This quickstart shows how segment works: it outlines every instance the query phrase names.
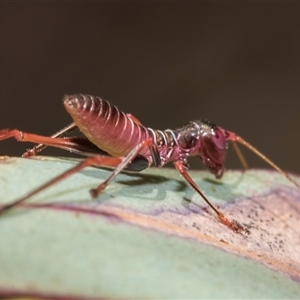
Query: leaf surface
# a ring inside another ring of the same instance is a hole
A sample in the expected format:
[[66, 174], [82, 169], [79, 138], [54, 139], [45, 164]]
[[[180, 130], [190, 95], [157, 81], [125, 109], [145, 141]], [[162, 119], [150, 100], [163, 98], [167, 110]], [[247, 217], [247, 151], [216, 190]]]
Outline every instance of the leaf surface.
[[[277, 172], [261, 170], [237, 171], [227, 171], [221, 181], [217, 180], [210, 174], [204, 171], [190, 171], [191, 175], [207, 196], [228, 218], [236, 220], [249, 228], [250, 234], [236, 234], [220, 223], [214, 214], [173, 169], [150, 169], [138, 174], [120, 174], [97, 199], [91, 200], [88, 190], [95, 187], [110, 175], [111, 171], [93, 168], [88, 168], [31, 198], [27, 203], [0, 216], [0, 296], [22, 296], [78, 299], [101, 298], [276, 298], [300, 298], [300, 191]], [[4, 158], [0, 159], [0, 204], [9, 203], [74, 165], [77, 160], [43, 157], [38, 159]]]

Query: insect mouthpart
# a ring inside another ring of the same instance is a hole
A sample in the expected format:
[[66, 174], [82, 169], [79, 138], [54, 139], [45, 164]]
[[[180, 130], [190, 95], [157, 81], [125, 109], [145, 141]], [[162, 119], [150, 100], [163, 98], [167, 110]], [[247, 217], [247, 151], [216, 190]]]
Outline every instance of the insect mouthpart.
[[207, 121], [203, 121], [200, 123], [199, 121], [200, 129], [200, 138], [201, 142], [200, 157], [203, 163], [210, 171], [212, 173], [218, 178], [222, 177], [224, 170], [224, 166], [227, 149], [227, 144], [226, 137], [221, 129]]

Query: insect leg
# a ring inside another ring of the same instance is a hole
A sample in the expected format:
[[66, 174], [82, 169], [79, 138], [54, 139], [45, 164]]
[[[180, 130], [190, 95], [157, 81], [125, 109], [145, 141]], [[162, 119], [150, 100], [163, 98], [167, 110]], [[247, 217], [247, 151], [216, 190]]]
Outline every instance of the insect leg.
[[232, 221], [226, 218], [223, 213], [212, 204], [200, 189], [198, 186], [189, 175], [187, 171], [187, 167], [185, 166], [183, 162], [178, 160], [179, 161], [174, 162], [174, 164], [176, 168], [184, 178], [187, 182], [203, 199], [212, 209], [217, 215], [221, 223], [222, 223], [231, 229], [236, 232], [243, 230], [244, 232], [245, 228], [243, 226], [236, 221]]
[[122, 161], [122, 158], [111, 157], [96, 155], [98, 156], [90, 157], [88, 158], [83, 161], [65, 172], [49, 181], [27, 194], [23, 197], [19, 199], [8, 204], [4, 205], [0, 207], [0, 213], [1, 213], [10, 209], [24, 202], [36, 194], [61, 181], [67, 178], [85, 168], [89, 166], [110, 166], [115, 167], [119, 165]]
[[[86, 159], [82, 162], [58, 176], [47, 182], [36, 189], [29, 193], [25, 196], [15, 201], [0, 207], [0, 213], [8, 210], [24, 202], [36, 194], [61, 181], [89, 166], [104, 167], [102, 166], [114, 167], [116, 168], [109, 178], [102, 183], [97, 188], [90, 191], [92, 197], [96, 197], [121, 171], [128, 166], [130, 170], [130, 164], [134, 164], [139, 163], [139, 159], [135, 160], [141, 150], [148, 146], [151, 147], [154, 142], [150, 139], [146, 139], [141, 143], [134, 148], [126, 157], [113, 157], [103, 156], [97, 155]], [[55, 140], [58, 142], [54, 146], [61, 148], [65, 148], [65, 145], [61, 146], [59, 142], [64, 139], [55, 138], [53, 139], [41, 136], [31, 135], [39, 138], [39, 141], [43, 139], [42, 143], [52, 146], [54, 142], [51, 142], [51, 140]], [[16, 130], [14, 131], [9, 131], [8, 130], [9, 134], [5, 134], [5, 138], [7, 138], [21, 133]], [[4, 131], [0, 131], [0, 140], [1, 138], [1, 133]]]
[[[43, 143], [37, 146], [46, 147], [50, 146], [58, 148], [72, 152], [78, 154], [85, 156], [92, 157], [99, 155], [110, 156], [108, 153], [100, 149], [86, 138], [87, 137], [82, 136], [76, 137], [58, 138], [41, 136], [38, 135], [21, 132], [15, 129], [13, 130], [4, 130], [0, 131], [0, 140], [8, 138], [13, 137], [19, 141], [28, 142], [32, 142], [39, 143], [42, 139]], [[141, 156], [135, 160], [128, 166], [128, 170], [138, 172], [142, 170], [148, 166], [146, 159]], [[23, 155], [23, 157], [29, 157], [35, 155], [35, 154]], [[66, 131], [60, 130], [61, 134], [65, 134]], [[63, 129], [71, 128], [71, 124]], [[60, 135], [58, 132], [54, 135]], [[33, 151], [36, 148], [32, 148]], [[42, 149], [38, 150], [41, 151]]]
[[111, 181], [123, 170], [127, 167], [134, 158], [138, 155], [140, 151], [147, 147], [151, 148], [152, 146], [153, 148], [153, 140], [151, 139], [146, 139], [131, 150], [130, 152], [122, 161], [111, 174], [105, 181], [100, 184], [97, 188], [90, 190], [92, 197], [97, 197], [100, 192], [104, 190]]
[[[64, 136], [67, 134], [68, 134], [77, 128], [77, 126], [74, 122], [70, 124], [57, 132], [55, 134], [51, 135], [51, 138], [55, 138]], [[40, 144], [28, 150], [24, 153], [23, 153], [22, 157], [27, 157], [34, 156], [39, 152], [46, 148], [47, 146], [48, 145]]]
[[25, 142], [31, 142], [54, 147], [63, 149], [68, 151], [72, 151], [75, 150], [78, 145], [74, 139], [70, 138], [55, 138], [38, 135], [24, 132], [14, 129], [12, 130], [6, 129], [0, 131], [0, 140], [2, 140], [10, 138], [14, 138], [18, 141]]

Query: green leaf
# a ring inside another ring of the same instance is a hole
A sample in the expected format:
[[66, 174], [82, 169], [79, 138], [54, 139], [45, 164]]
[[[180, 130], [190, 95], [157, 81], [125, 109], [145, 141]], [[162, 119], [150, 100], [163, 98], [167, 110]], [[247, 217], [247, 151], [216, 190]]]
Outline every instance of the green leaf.
[[[249, 228], [250, 234], [237, 234], [219, 222], [215, 215], [173, 169], [150, 169], [138, 174], [120, 174], [97, 199], [91, 200], [88, 190], [95, 187], [110, 175], [111, 171], [92, 168], [88, 168], [39, 194], [17, 208], [0, 215], [0, 297], [22, 296], [77, 299], [100, 298], [173, 298], [300, 298], [300, 191], [277, 172], [261, 170], [237, 171], [227, 171], [221, 180], [217, 180], [209, 173], [202, 171], [190, 171], [191, 175], [207, 196], [228, 218], [236, 220]], [[78, 160], [40, 157], [36, 159], [6, 158], [0, 159], [0, 204], [9, 203], [76, 164]]]

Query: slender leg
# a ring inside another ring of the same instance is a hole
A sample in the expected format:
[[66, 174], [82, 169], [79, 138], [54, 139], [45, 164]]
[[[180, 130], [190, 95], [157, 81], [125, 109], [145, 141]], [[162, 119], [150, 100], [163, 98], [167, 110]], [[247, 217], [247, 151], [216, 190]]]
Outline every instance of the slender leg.
[[[161, 165], [161, 161], [159, 153], [155, 144], [153, 142], [149, 147], [153, 161], [153, 165], [156, 167], [160, 167]], [[132, 120], [135, 123], [141, 126], [143, 126], [143, 125], [138, 118], [137, 118], [133, 115], [129, 113], [127, 113], [126, 116]]]
[[[0, 140], [8, 138], [13, 137], [19, 141], [29, 142], [33, 142], [38, 143], [43, 138], [43, 144], [40, 144], [28, 150], [21, 157], [29, 157], [34, 156], [45, 148], [49, 146], [55, 147], [85, 156], [92, 157], [96, 155], [102, 155], [109, 156], [108, 153], [100, 149], [94, 144], [88, 140], [85, 136], [59, 138], [59, 137], [67, 134], [74, 130], [77, 126], [73, 123], [63, 129], [50, 137], [40, 136], [35, 135], [21, 132], [17, 130], [6, 130], [0, 131]], [[16, 131], [13, 133], [10, 131]], [[73, 129], [73, 124], [75, 126]], [[3, 134], [1, 137], [1, 132]]]
[[[96, 156], [88, 158], [74, 167], [70, 169], [42, 185], [25, 196], [15, 201], [1, 207], [0, 208], [0, 213], [7, 210], [12, 208], [25, 201], [34, 195], [63, 180], [85, 168], [89, 166], [95, 166], [99, 167], [108, 166], [116, 168], [108, 178], [95, 189], [91, 189], [90, 193], [92, 197], [97, 197], [100, 192], [105, 189], [108, 184], [123, 170], [132, 162], [139, 153], [142, 150], [146, 147], [150, 147], [153, 143], [152, 139], [146, 139], [138, 145], [125, 157], [112, 157], [96, 155]], [[54, 142], [50, 140], [57, 141], [55, 145], [60, 147], [61, 146], [59, 137], [55, 139], [33, 135], [29, 134], [30, 140], [31, 142], [33, 138], [36, 141], [41, 141], [41, 143], [53, 146]], [[18, 139], [20, 135], [21, 137], [28, 136], [28, 134], [22, 133], [16, 130], [12, 130], [7, 133], [0, 132], [0, 140], [1, 138], [1, 134], [7, 138], [12, 136]]]
[[[67, 134], [68, 134], [77, 128], [77, 126], [74, 122], [69, 125], [65, 127], [51, 136], [51, 138], [55, 138], [64, 136]], [[23, 153], [22, 157], [27, 157], [34, 156], [39, 152], [46, 148], [47, 146], [48, 145], [40, 144], [28, 150], [24, 153]]]
[[34, 195], [61, 181], [67, 178], [85, 168], [89, 166], [108, 166], [115, 167], [119, 165], [122, 161], [122, 158], [109, 157], [105, 156], [95, 156], [86, 159], [72, 168], [42, 185], [31, 192], [29, 193], [25, 196], [19, 199], [8, 204], [4, 205], [0, 208], [0, 213], [1, 213], [10, 209], [24, 202]]
[[0, 133], [0, 140], [2, 140], [10, 138], [14, 138], [18, 141], [25, 142], [29, 142], [41, 144], [46, 146], [50, 146], [63, 149], [65, 150], [72, 151], [74, 147], [76, 148], [77, 143], [73, 142], [71, 138], [54, 138], [23, 132], [16, 129], [11, 130], [7, 129], [5, 130], [1, 130]]
[[174, 164], [176, 168], [185, 179], [190, 186], [200, 195], [203, 199], [213, 210], [217, 215], [217, 216], [221, 223], [222, 223], [231, 229], [236, 232], [245, 231], [246, 229], [240, 224], [236, 221], [232, 221], [226, 218], [223, 213], [214, 206], [208, 199], [200, 189], [198, 186], [192, 179], [187, 172], [186, 168], [183, 162], [181, 161], [176, 161]]
[[152, 139], [146, 139], [135, 147], [123, 160], [116, 168], [107, 179], [103, 182], [96, 188], [91, 190], [90, 192], [92, 196], [93, 197], [97, 197], [100, 192], [105, 189], [108, 184], [123, 170], [127, 167], [130, 162], [138, 155], [140, 151], [147, 147], [152, 147], [153, 143]]

